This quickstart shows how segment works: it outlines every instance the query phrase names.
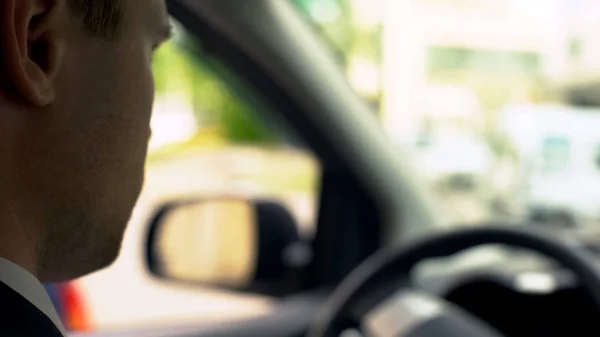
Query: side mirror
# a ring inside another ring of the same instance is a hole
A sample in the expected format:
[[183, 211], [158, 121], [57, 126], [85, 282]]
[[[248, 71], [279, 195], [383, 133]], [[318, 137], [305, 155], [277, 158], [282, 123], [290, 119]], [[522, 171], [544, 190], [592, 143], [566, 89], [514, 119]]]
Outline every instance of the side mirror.
[[221, 287], [236, 290], [246, 290], [274, 294], [292, 286], [299, 281], [297, 272], [310, 264], [310, 246], [302, 241], [299, 234], [297, 223], [287, 209], [278, 203], [272, 201], [232, 199], [222, 199], [187, 201], [171, 203], [160, 208], [151, 225], [147, 245], [147, 265], [152, 274], [163, 279]]

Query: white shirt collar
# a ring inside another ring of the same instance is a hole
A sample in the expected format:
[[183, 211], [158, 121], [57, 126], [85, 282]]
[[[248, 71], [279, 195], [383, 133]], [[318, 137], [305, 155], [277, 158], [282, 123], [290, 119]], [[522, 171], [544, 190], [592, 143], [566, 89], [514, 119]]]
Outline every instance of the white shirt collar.
[[61, 321], [56, 310], [53, 305], [49, 296], [41, 282], [34, 276], [24, 269], [8, 260], [0, 258], [0, 281], [25, 298], [50, 319], [63, 335], [67, 336], [66, 330]]

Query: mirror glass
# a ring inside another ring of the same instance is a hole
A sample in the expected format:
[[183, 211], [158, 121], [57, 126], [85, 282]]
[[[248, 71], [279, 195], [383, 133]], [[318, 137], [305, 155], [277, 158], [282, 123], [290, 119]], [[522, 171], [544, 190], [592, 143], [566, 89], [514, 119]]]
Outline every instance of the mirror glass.
[[249, 285], [254, 275], [258, 242], [255, 210], [249, 202], [238, 200], [209, 200], [178, 205], [167, 210], [157, 226], [153, 243], [153, 271], [167, 278], [190, 282], [209, 284], [237, 288], [243, 288]]

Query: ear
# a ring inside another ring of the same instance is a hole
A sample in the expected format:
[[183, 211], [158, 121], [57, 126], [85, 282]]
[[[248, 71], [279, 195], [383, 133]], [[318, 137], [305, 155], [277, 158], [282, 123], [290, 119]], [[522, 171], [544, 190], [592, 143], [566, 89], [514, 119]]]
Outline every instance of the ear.
[[68, 21], [68, 8], [65, 0], [0, 0], [0, 58], [2, 62], [3, 72], [7, 74], [9, 84], [21, 94], [31, 104], [42, 107], [50, 104], [54, 100], [55, 94], [54, 80], [57, 74], [64, 48], [64, 28]]

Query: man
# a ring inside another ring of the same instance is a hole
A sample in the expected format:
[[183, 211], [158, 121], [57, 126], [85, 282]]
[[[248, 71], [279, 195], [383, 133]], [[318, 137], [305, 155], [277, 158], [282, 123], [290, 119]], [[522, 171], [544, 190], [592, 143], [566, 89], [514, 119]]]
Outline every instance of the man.
[[164, 0], [0, 0], [0, 336], [65, 336], [64, 329], [41, 282], [61, 282], [82, 276], [111, 264], [118, 254], [125, 227], [142, 186], [144, 166], [150, 133], [149, 124], [154, 91], [151, 70], [152, 53], [170, 33]]

